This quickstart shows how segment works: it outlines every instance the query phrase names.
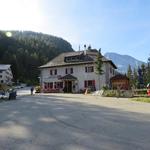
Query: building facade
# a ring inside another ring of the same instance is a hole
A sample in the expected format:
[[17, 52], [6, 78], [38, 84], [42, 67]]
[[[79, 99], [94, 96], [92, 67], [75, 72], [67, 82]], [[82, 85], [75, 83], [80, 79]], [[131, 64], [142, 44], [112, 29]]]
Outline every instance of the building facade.
[[129, 79], [126, 75], [118, 74], [114, 76], [110, 79], [110, 81], [112, 89], [118, 89], [125, 90], [129, 90], [130, 88], [130, 86]]
[[10, 65], [0, 64], [0, 84], [4, 84], [11, 85], [12, 83], [13, 75], [10, 67], [12, 66]]
[[[103, 64], [102, 69], [104, 73], [99, 76], [98, 73], [97, 75], [95, 66], [96, 58], [99, 52], [95, 49], [90, 49], [90, 50], [74, 52], [63, 53], [58, 56], [46, 64], [42, 66], [39, 67], [41, 71], [40, 80], [42, 92], [65, 92], [72, 93], [81, 92], [85, 90], [86, 88], [90, 88], [92, 90], [97, 90], [103, 87], [104, 86], [109, 86], [110, 84], [110, 78], [115, 75], [115, 71], [116, 67], [112, 61], [107, 59], [103, 56], [102, 61], [103, 59]], [[99, 78], [100, 77], [100, 81], [99, 83]]]

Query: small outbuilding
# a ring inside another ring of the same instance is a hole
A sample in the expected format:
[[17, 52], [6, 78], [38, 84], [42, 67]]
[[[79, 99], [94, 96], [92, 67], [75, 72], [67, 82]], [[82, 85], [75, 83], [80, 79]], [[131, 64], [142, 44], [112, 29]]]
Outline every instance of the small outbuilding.
[[113, 89], [117, 89], [126, 90], [130, 89], [130, 86], [129, 79], [126, 75], [118, 74], [116, 75], [111, 78], [110, 79], [111, 88]]

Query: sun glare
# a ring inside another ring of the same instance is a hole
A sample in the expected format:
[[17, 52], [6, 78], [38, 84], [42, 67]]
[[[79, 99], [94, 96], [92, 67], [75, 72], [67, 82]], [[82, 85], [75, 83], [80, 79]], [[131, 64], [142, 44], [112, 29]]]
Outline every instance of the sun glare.
[[12, 33], [10, 32], [6, 32], [6, 36], [8, 37], [12, 37]]
[[42, 22], [43, 24], [41, 9], [40, 5], [40, 1], [38, 0], [21, 0], [23, 1], [18, 0], [14, 0], [12, 1], [8, 0], [2, 1], [0, 0], [1, 1], [0, 8], [0, 15], [1, 21], [0, 28], [4, 30], [31, 30], [38, 31], [41, 26]]

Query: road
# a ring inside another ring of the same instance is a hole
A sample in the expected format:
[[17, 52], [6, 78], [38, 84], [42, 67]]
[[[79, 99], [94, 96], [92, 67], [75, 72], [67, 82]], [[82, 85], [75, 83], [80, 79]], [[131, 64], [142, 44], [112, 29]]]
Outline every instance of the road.
[[18, 99], [6, 102], [0, 103], [0, 150], [149, 150], [150, 148], [150, 104], [145, 103], [133, 102], [126, 99], [108, 98], [103, 98], [96, 96], [65, 94], [45, 94], [43, 95], [39, 95], [18, 97]]

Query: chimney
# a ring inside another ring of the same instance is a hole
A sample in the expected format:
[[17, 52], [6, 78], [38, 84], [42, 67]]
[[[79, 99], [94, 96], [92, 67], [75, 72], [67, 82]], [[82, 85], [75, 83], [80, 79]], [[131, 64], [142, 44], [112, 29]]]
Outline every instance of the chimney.
[[86, 43], [84, 46], [84, 50], [86, 50]]
[[80, 43], [79, 45], [79, 52], [80, 50]]
[[99, 50], [99, 54], [101, 55], [101, 47]]
[[84, 55], [86, 55], [86, 43], [84, 46]]
[[88, 50], [91, 50], [91, 45], [89, 45], [88, 48]]

